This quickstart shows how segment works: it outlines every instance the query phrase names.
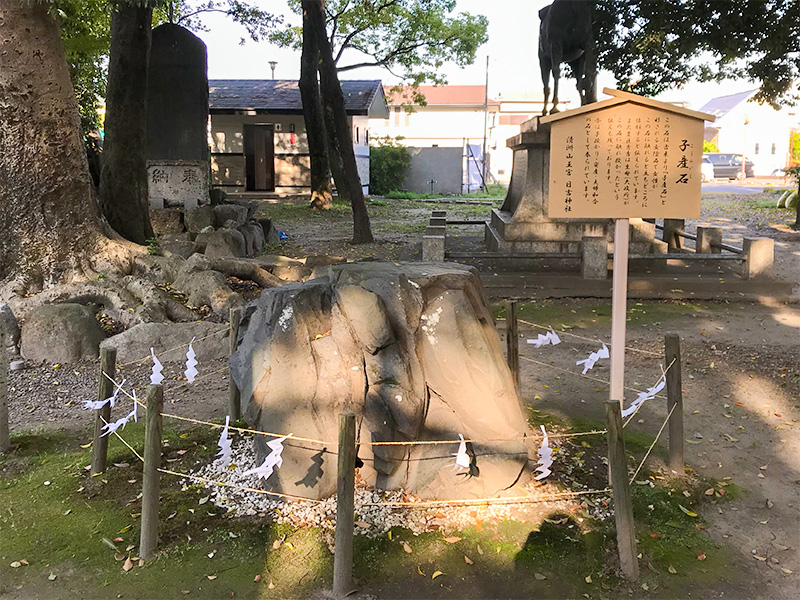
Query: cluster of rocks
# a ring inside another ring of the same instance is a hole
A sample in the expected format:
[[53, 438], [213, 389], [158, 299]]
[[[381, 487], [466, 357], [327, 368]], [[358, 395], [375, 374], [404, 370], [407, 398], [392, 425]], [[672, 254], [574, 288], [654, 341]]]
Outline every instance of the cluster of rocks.
[[279, 234], [270, 219], [253, 219], [257, 206], [253, 204], [247, 205], [228, 203], [212, 205], [208, 204], [182, 210], [178, 208], [150, 208], [151, 222], [160, 248], [165, 251], [186, 258], [196, 253], [201, 253], [212, 258], [253, 257], [267, 244], [280, 243]]

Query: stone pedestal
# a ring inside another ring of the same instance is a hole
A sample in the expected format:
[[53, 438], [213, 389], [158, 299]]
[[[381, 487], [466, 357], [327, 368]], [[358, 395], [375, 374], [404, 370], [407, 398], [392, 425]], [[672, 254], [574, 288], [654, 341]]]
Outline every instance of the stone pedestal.
[[[492, 211], [490, 223], [486, 225], [485, 242], [489, 252], [520, 253], [543, 253], [560, 252], [580, 254], [583, 237], [606, 238], [610, 252], [613, 248], [613, 221], [609, 219], [591, 219], [583, 220], [549, 218], [550, 124], [539, 124], [540, 118], [536, 117], [522, 124], [520, 134], [507, 140], [507, 144], [514, 152], [512, 175], [508, 192], [502, 206]], [[631, 234], [630, 253], [651, 253], [654, 237], [654, 226], [639, 219], [631, 219]]]

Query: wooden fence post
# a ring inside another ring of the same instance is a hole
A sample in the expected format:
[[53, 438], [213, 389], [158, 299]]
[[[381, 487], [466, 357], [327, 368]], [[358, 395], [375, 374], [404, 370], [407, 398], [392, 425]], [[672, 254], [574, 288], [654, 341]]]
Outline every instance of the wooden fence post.
[[[95, 412], [94, 438], [92, 448], [91, 473], [102, 473], [106, 470], [109, 436], [101, 436], [101, 430], [111, 419], [111, 404], [109, 402]], [[98, 393], [97, 400], [101, 401], [112, 396], [115, 389], [114, 381], [115, 377], [116, 348], [100, 348], [100, 372], [98, 384]]]
[[507, 353], [507, 362], [518, 393], [520, 392], [519, 346], [517, 311], [517, 301], [508, 301], [506, 304], [506, 331]]
[[[241, 417], [241, 412], [240, 391], [233, 378], [231, 373], [229, 373], [229, 400], [228, 411], [231, 421], [235, 421]], [[230, 337], [230, 354], [232, 355], [236, 350], [242, 312], [241, 308], [232, 308], [229, 313], [230, 329], [229, 333]]]
[[684, 475], [684, 453], [683, 408], [681, 366], [680, 339], [678, 333], [670, 333], [665, 336], [665, 369], [668, 369], [666, 376], [666, 384], [668, 403], [667, 410], [672, 412], [669, 423], [669, 465], [671, 470], [681, 477]]
[[355, 415], [351, 413], [339, 414], [338, 463], [337, 506], [336, 516], [333, 591], [335, 597], [344, 597], [353, 591], [352, 576], [354, 519], [355, 449]]
[[6, 337], [4, 333], [0, 332], [0, 453], [6, 453], [10, 448], [10, 437], [8, 407], [8, 388], [9, 366], [8, 356], [6, 350]]
[[635, 580], [638, 576], [637, 544], [636, 540], [631, 497], [623, 435], [623, 427], [619, 401], [615, 400], [605, 401], [605, 410], [607, 426], [609, 468], [612, 487], [618, 548], [621, 570], [625, 578]]
[[146, 559], [150, 557], [157, 547], [158, 539], [158, 518], [160, 487], [160, 473], [162, 446], [162, 425], [163, 389], [161, 385], [149, 385], [147, 389], [147, 408], [145, 441], [140, 544], [140, 557]]

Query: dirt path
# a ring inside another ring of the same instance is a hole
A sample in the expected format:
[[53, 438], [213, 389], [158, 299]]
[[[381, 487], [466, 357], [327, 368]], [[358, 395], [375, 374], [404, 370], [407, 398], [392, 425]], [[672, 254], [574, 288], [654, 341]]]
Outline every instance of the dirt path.
[[[730, 590], [720, 581], [720, 596], [773, 599], [796, 598], [800, 577], [800, 442], [800, 318], [794, 308], [756, 304], [706, 304], [668, 317], [657, 302], [635, 304], [628, 336], [629, 346], [639, 350], [627, 352], [626, 385], [641, 391], [657, 383], [663, 361], [663, 334], [677, 330], [682, 338], [685, 446], [687, 465], [719, 485], [731, 481], [743, 489], [741, 497], [703, 511], [711, 541], [737, 549], [737, 559], [731, 570], [750, 573], [753, 590]], [[559, 313], [579, 314], [575, 327], [568, 330], [560, 346], [538, 349], [522, 344], [522, 355], [553, 367], [522, 360], [523, 400], [535, 409], [566, 416], [602, 419], [602, 404], [609, 390], [602, 382], [608, 379], [608, 361], [602, 361], [582, 379], [574, 362], [587, 356], [600, 345], [567, 334], [608, 341], [611, 329], [604, 318], [581, 318], [592, 311], [606, 312], [603, 302], [561, 301]], [[632, 429], [656, 435], [666, 416], [666, 400], [658, 398], [646, 404], [631, 424]], [[636, 391], [627, 390], [627, 403], [636, 398]], [[527, 336], [539, 330], [529, 327]]]

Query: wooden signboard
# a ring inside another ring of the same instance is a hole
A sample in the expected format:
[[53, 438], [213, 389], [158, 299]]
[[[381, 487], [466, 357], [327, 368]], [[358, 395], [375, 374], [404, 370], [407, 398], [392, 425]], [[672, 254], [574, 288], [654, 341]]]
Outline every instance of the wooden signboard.
[[604, 92], [614, 96], [610, 99], [542, 118], [540, 122], [551, 122], [549, 213], [550, 218], [584, 219], [589, 218], [698, 218], [700, 214], [701, 167], [704, 120], [714, 121], [713, 116], [607, 88]]

